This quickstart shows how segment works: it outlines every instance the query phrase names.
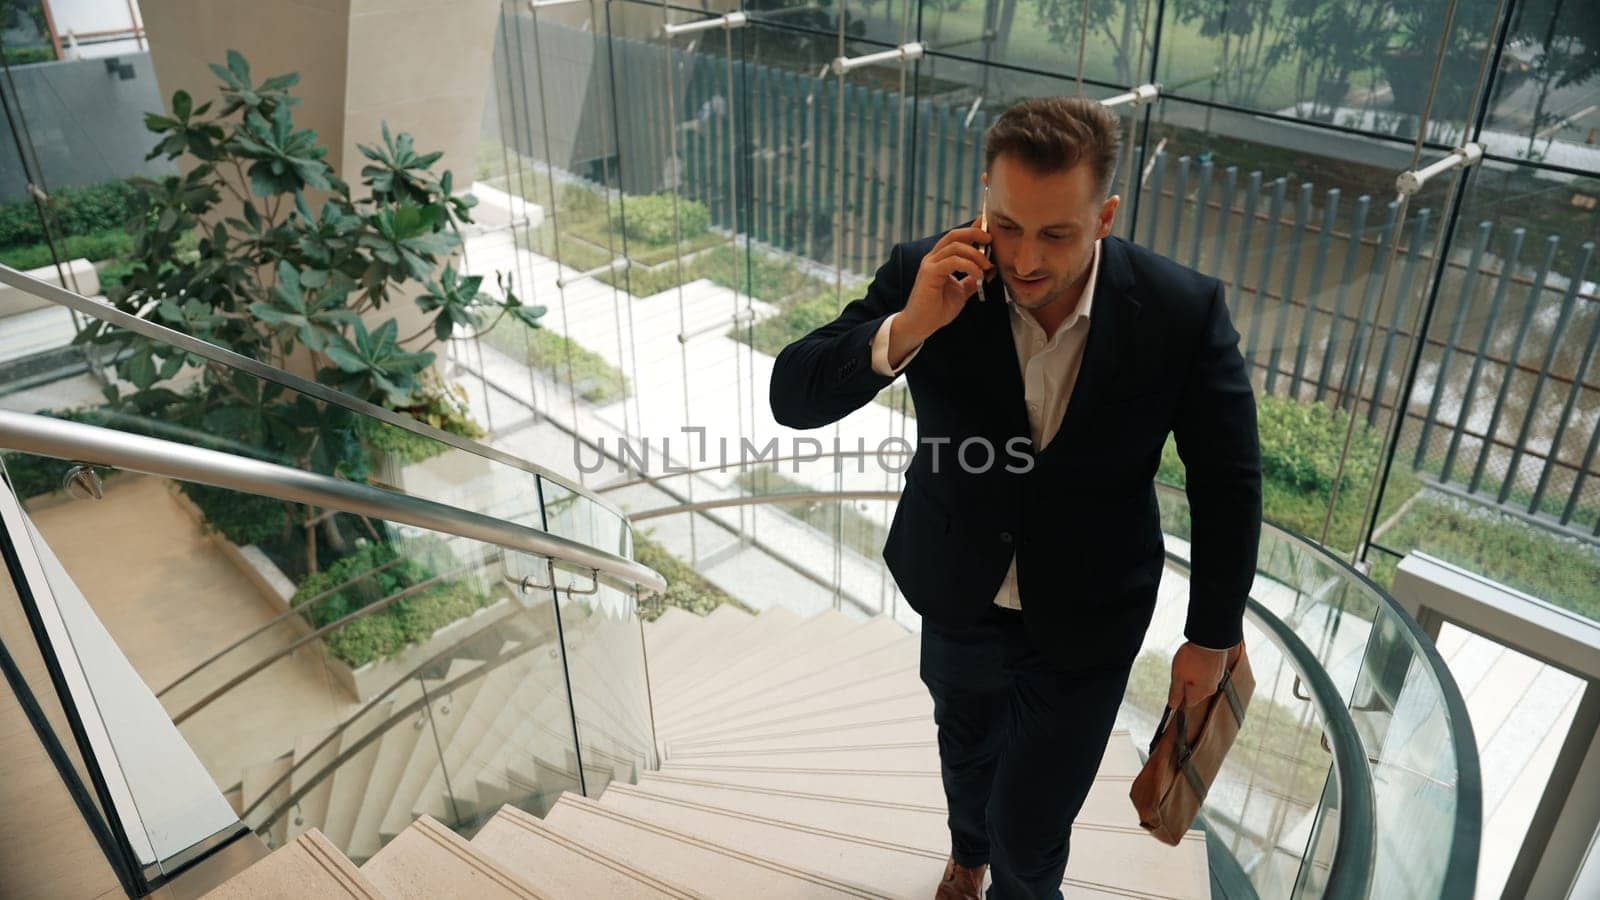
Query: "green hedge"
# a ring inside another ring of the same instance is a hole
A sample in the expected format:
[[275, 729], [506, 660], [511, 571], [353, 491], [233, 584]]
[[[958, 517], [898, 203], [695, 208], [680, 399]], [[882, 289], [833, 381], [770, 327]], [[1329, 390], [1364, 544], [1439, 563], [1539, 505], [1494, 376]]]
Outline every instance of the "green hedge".
[[[545, 328], [529, 329], [517, 323], [507, 320], [484, 336], [486, 342], [517, 360], [526, 359], [529, 366], [547, 373], [561, 384], [576, 384], [580, 398], [601, 405], [615, 402], [632, 393], [631, 385], [621, 372], [598, 354], [565, 337]], [[568, 356], [569, 350], [571, 355], [571, 372], [569, 377]]]
[[837, 316], [836, 297], [830, 292], [800, 300], [786, 307], [783, 311], [756, 324], [753, 328], [739, 327], [732, 330], [731, 337], [742, 342], [749, 342], [757, 351], [774, 357], [787, 345], [833, 320]]
[[[122, 230], [105, 230], [95, 233], [70, 236], [59, 244], [63, 261], [80, 258], [98, 261], [120, 259], [132, 253], [134, 241], [132, 236]], [[25, 271], [54, 264], [54, 258], [49, 243], [36, 243], [10, 247], [0, 251], [0, 263]]]
[[[397, 545], [390, 543], [368, 543], [302, 582], [291, 599], [291, 606], [300, 607], [317, 595], [398, 559], [396, 563], [328, 596], [303, 613], [313, 627], [319, 628], [459, 566], [456, 558], [441, 541], [429, 539]], [[330, 633], [322, 639], [331, 654], [354, 668], [377, 659], [392, 657], [407, 646], [425, 640], [437, 630], [491, 603], [490, 596], [466, 579], [441, 582]]]
[[57, 60], [53, 47], [41, 46], [39, 47], [7, 48], [6, 52], [8, 63], [13, 66], [18, 66]]
[[[115, 180], [84, 187], [59, 187], [52, 192], [52, 207], [62, 235], [69, 236], [89, 235], [107, 231], [124, 231], [131, 220], [145, 209], [144, 196], [126, 181]], [[37, 208], [31, 199], [0, 205], [0, 251], [10, 252], [20, 246], [45, 243], [47, 237], [39, 218]]]
[[698, 237], [708, 230], [710, 222], [709, 210], [704, 204], [665, 193], [627, 198], [613, 217], [613, 226], [622, 230], [629, 239], [652, 245], [665, 245]]
[[723, 245], [696, 258], [693, 265], [695, 278], [706, 278], [722, 286], [746, 293], [759, 300], [771, 303], [780, 303], [797, 296], [812, 296], [827, 292], [831, 298], [833, 285], [824, 279], [810, 275], [783, 259], [758, 252], [748, 252]]
[[205, 530], [218, 532], [231, 543], [242, 547], [266, 542], [285, 535], [290, 525], [289, 506], [276, 499], [190, 482], [180, 482], [180, 489], [201, 511]]
[[[1541, 599], [1595, 619], [1600, 619], [1600, 550], [1577, 539], [1566, 538], [1477, 503], [1427, 491], [1380, 539], [1384, 546], [1403, 553], [1419, 550]], [[1397, 561], [1387, 553], [1376, 553], [1372, 579], [1387, 587], [1392, 585]]]
[[[458, 385], [443, 386], [435, 383], [418, 395], [421, 403], [395, 411], [448, 433], [475, 440], [485, 436], [485, 431], [469, 417], [464, 390]], [[356, 419], [356, 427], [362, 443], [373, 450], [392, 453], [403, 463], [415, 463], [434, 457], [450, 449], [449, 445], [410, 431], [385, 424], [378, 420], [362, 416]]]
[[[856, 503], [864, 501], [803, 500], [770, 505], [806, 523], [828, 536], [839, 534], [844, 545], [871, 559], [875, 559], [880, 555], [887, 536], [887, 527], [856, 510]], [[789, 478], [771, 468], [757, 468], [737, 474], [736, 482], [741, 488], [759, 496], [810, 491], [811, 487], [802, 482]]]
[[643, 534], [636, 533], [634, 537], [634, 559], [665, 576], [669, 586], [662, 596], [646, 603], [640, 612], [643, 619], [652, 620], [668, 607], [676, 607], [700, 615], [706, 615], [718, 606], [726, 604], [751, 613], [749, 608], [705, 579], [689, 565], [646, 536], [654, 531]]
[[[1257, 407], [1263, 481], [1263, 511], [1266, 518], [1313, 540], [1320, 536], [1350, 416], [1321, 402], [1307, 404], [1276, 396], [1257, 396]], [[1353, 438], [1327, 544], [1336, 549], [1351, 550], [1359, 536], [1368, 488], [1379, 469], [1382, 433], [1360, 424]], [[1393, 468], [1379, 521], [1390, 515], [1421, 488], [1420, 478], [1406, 466]], [[1158, 480], [1182, 487], [1185, 483], [1184, 468], [1170, 437], [1163, 451]]]

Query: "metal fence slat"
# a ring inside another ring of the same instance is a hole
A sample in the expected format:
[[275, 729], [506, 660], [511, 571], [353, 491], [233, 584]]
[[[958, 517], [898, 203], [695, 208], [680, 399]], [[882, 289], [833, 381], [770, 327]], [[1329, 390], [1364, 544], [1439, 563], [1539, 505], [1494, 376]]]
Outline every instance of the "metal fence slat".
[[[1504, 300], [1513, 272], [1520, 263], [1521, 251], [1526, 229], [1518, 228], [1512, 232], [1510, 249], [1505, 258], [1498, 283], [1490, 305], [1489, 317], [1484, 327], [1468, 380], [1463, 392], [1460, 411], [1442, 469], [1441, 481], [1449, 482], [1459, 449], [1462, 435], [1467, 426], [1473, 401], [1482, 372], [1485, 357], [1497, 325]], [[1488, 444], [1486, 440], [1482, 452], [1487, 452]]]

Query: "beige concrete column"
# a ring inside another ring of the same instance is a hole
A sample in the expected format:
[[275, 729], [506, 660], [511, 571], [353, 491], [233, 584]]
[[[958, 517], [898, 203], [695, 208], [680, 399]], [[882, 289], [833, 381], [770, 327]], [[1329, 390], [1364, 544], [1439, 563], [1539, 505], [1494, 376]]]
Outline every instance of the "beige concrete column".
[[300, 72], [295, 117], [299, 126], [314, 129], [330, 151], [327, 160], [341, 178], [355, 184], [365, 161], [356, 145], [380, 143], [380, 122], [387, 121], [392, 132], [411, 132], [419, 149], [445, 153], [435, 168], [453, 168], [463, 189], [471, 183], [483, 110], [492, 85], [492, 52], [499, 7], [494, 0], [144, 0], [143, 6], [158, 82], [166, 103], [177, 89], [187, 90], [200, 102], [218, 97], [217, 80], [206, 64], [225, 62], [227, 49], [239, 50], [250, 63], [255, 80], [288, 71]]
[[[302, 102], [293, 110], [297, 126], [317, 131], [319, 142], [330, 149], [325, 160], [360, 198], [361, 168], [368, 163], [357, 145], [381, 146], [381, 125], [386, 121], [392, 134], [410, 133], [420, 152], [443, 151], [433, 170], [453, 170], [457, 193], [471, 189], [483, 111], [493, 84], [492, 53], [500, 6], [495, 0], [143, 0], [142, 6], [159, 86], [168, 108], [174, 91], [187, 90], [198, 103], [219, 99], [218, 80], [207, 64], [225, 64], [228, 49], [238, 50], [250, 62], [252, 81], [292, 71], [301, 75], [291, 93]], [[397, 318], [402, 336], [417, 332], [425, 319], [406, 296], [398, 296], [378, 316]]]

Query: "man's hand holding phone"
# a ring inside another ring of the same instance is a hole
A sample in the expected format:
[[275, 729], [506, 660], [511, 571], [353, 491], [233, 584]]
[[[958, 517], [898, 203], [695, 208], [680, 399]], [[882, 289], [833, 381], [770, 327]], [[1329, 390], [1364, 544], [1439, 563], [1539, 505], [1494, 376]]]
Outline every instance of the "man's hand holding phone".
[[924, 256], [905, 308], [896, 319], [891, 329], [890, 359], [896, 360], [953, 320], [997, 270], [986, 252], [991, 236], [975, 221], [969, 225], [951, 230]]

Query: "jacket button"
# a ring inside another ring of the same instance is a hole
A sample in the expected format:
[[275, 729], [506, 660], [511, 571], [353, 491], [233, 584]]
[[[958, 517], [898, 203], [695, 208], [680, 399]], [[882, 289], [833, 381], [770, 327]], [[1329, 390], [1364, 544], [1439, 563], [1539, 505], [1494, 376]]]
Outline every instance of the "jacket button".
[[1013, 541], [1013, 536], [1011, 532], [1007, 531], [1002, 531], [999, 535], [1001, 542], [1007, 544], [1011, 544]]

